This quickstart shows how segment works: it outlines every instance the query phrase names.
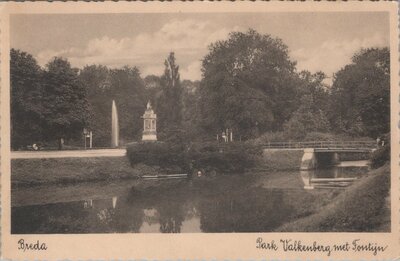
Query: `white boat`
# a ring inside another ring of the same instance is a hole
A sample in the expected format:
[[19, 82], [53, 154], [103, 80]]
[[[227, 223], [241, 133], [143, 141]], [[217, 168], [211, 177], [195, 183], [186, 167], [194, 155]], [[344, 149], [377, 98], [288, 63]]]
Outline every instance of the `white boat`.
[[141, 178], [146, 179], [172, 179], [187, 178], [188, 176], [188, 174], [161, 174], [159, 175], [145, 175], [141, 176]]

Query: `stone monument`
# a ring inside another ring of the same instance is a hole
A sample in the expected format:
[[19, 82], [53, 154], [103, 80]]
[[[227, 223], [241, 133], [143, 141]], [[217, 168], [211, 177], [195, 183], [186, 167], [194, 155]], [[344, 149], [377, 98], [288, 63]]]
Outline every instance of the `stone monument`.
[[146, 110], [143, 116], [142, 117], [144, 121], [144, 127], [142, 137], [142, 141], [157, 141], [156, 124], [156, 115], [153, 110], [150, 101], [148, 101]]

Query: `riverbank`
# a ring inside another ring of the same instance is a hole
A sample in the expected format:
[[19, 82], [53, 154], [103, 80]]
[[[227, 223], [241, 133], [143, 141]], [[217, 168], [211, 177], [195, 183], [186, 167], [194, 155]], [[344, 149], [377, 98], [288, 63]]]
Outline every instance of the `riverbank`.
[[278, 171], [295, 170], [299, 170], [301, 165], [302, 157], [304, 153], [304, 149], [264, 149], [262, 156], [261, 169], [269, 171]]
[[82, 158], [61, 158], [39, 159], [11, 159], [11, 184], [13, 188], [20, 187], [26, 187], [47, 184], [67, 184], [92, 181], [104, 181], [126, 179], [133, 179], [144, 174], [154, 174], [155, 169], [142, 164], [137, 164], [133, 169], [127, 159], [124, 155], [123, 157], [104, 157]]
[[281, 232], [289, 232], [293, 231], [302, 232], [323, 232], [328, 231], [333, 232], [338, 231], [361, 232], [371, 232], [379, 230], [381, 232], [390, 231], [390, 201], [388, 204], [388, 196], [390, 189], [390, 164], [386, 165], [378, 169], [369, 172], [367, 177], [363, 178], [353, 185], [348, 188], [330, 203], [318, 210], [313, 214], [309, 216], [286, 224], [275, 230]]
[[[162, 170], [158, 167], [153, 167], [142, 164], [136, 164], [132, 168], [127, 156], [117, 157], [106, 157], [55, 158], [27, 158], [25, 159], [19, 158], [11, 160], [11, 184], [13, 188], [24, 187], [31, 187], [48, 184], [51, 185], [74, 184], [83, 182], [104, 181], [116, 181], [126, 179], [135, 179], [142, 175], [155, 175]], [[269, 152], [264, 155], [263, 160], [256, 168], [246, 171], [251, 173], [269, 171], [298, 170], [301, 159], [302, 151], [282, 151], [280, 152]]]

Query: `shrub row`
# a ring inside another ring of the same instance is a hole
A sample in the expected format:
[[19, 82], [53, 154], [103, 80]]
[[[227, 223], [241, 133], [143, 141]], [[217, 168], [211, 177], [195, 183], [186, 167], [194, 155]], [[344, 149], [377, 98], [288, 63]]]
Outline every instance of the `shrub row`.
[[217, 143], [213, 142], [207, 143], [194, 143], [182, 144], [162, 142], [144, 142], [140, 143], [130, 144], [127, 148], [127, 155], [132, 166], [136, 164], [141, 163], [151, 166], [160, 166], [164, 172], [172, 171], [187, 171], [191, 173], [196, 170], [202, 170], [207, 172], [226, 173], [239, 173], [255, 166], [261, 155], [261, 151], [255, 149], [248, 145], [241, 143]]

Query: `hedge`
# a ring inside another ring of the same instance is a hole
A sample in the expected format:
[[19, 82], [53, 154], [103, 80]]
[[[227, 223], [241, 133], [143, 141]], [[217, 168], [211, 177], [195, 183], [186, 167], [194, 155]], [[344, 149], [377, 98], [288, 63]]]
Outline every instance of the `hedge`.
[[196, 170], [201, 170], [206, 172], [229, 173], [240, 173], [255, 166], [261, 155], [261, 150], [255, 149], [248, 145], [241, 143], [218, 143], [214, 142], [206, 143], [193, 143], [183, 144], [163, 142], [143, 142], [128, 145], [127, 150], [127, 155], [132, 166], [136, 164], [141, 163], [151, 166], [160, 166], [164, 171], [168, 172], [168, 170], [187, 171], [191, 173]]

